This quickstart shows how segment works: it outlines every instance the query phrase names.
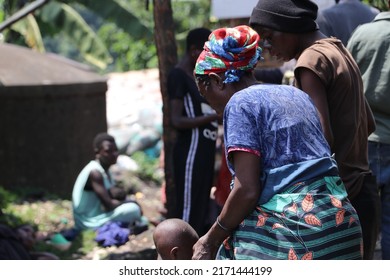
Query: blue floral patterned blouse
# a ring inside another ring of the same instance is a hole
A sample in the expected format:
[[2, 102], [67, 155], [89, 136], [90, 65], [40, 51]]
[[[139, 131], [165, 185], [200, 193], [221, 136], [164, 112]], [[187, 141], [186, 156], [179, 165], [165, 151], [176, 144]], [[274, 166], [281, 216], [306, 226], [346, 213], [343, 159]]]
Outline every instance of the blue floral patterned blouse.
[[[337, 167], [335, 162], [331, 157], [329, 146], [323, 134], [317, 110], [308, 95], [302, 91], [292, 86], [259, 84], [249, 87], [234, 94], [227, 104], [224, 113], [224, 128], [225, 146], [229, 168], [234, 177], [234, 169], [229, 156], [232, 151], [246, 151], [259, 156], [261, 160], [263, 191], [262, 196], [268, 196], [261, 202], [266, 202], [274, 193], [295, 182], [310, 179], [328, 173], [337, 174]], [[267, 186], [273, 189], [267, 194]]]

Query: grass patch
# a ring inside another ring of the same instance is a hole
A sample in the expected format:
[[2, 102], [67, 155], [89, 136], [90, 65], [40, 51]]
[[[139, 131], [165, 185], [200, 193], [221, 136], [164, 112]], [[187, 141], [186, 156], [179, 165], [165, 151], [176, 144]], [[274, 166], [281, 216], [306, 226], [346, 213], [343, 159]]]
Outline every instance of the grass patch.
[[[12, 227], [16, 227], [25, 224], [31, 224], [37, 231], [49, 234], [60, 232], [65, 229], [71, 229], [74, 225], [72, 210], [72, 201], [49, 193], [43, 189], [35, 188], [16, 188], [11, 190], [0, 187], [0, 223], [6, 224]], [[137, 163], [139, 167], [137, 171], [123, 174], [124, 183], [130, 191], [129, 194], [134, 194], [138, 192], [142, 192], [145, 185], [160, 186], [163, 179], [163, 173], [159, 168], [159, 159], [150, 157], [143, 152], [136, 152], [131, 156]], [[37, 243], [35, 247], [35, 251], [44, 251], [52, 253], [65, 260], [86, 259], [90, 259], [92, 253], [94, 254], [101, 248], [94, 239], [96, 235], [95, 231], [91, 230], [87, 230], [82, 232], [73, 240], [70, 248], [66, 251], [62, 251], [44, 241]], [[105, 258], [104, 252], [99, 252], [99, 258]]]
[[159, 158], [154, 158], [149, 156], [145, 153], [142, 151], [138, 151], [133, 154], [132, 154], [131, 158], [136, 162], [138, 166], [138, 170], [134, 172], [137, 177], [141, 180], [144, 181], [150, 181], [155, 183], [159, 185], [162, 183], [163, 179], [163, 174], [161, 170], [159, 168]]
[[48, 243], [42, 242], [37, 243], [35, 247], [35, 251], [43, 251], [52, 253], [58, 256], [62, 260], [73, 260], [82, 259], [97, 246], [94, 240], [95, 236], [95, 232], [92, 230], [85, 230], [80, 233], [75, 240], [72, 241], [72, 245], [68, 250], [64, 251], [59, 249]]
[[[16, 227], [25, 224], [30, 224], [39, 232], [50, 234], [59, 232], [65, 229], [73, 228], [72, 205], [70, 200], [64, 200], [52, 195], [44, 195], [40, 194], [40, 199], [36, 200], [32, 199], [37, 193], [41, 193], [40, 190], [27, 189], [15, 191], [10, 191], [0, 187], [0, 204], [2, 212], [0, 216], [0, 223], [6, 224], [12, 227]], [[35, 251], [44, 251], [52, 253], [65, 260], [80, 259], [84, 257], [98, 245], [94, 240], [96, 233], [92, 230], [87, 230], [80, 233], [72, 242], [71, 246], [68, 250], [63, 251], [55, 247], [44, 240], [37, 242], [34, 248]]]

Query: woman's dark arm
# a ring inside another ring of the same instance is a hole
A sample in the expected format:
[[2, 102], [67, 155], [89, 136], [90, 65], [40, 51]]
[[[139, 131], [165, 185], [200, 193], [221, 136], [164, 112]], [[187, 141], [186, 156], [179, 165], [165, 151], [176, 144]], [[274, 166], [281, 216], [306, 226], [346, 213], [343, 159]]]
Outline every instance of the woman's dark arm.
[[[260, 158], [254, 154], [239, 151], [231, 153], [235, 170], [234, 187], [228, 197], [219, 217], [220, 226], [216, 221], [209, 231], [203, 236], [199, 240], [193, 247], [194, 250], [193, 259], [215, 259], [218, 248], [225, 238], [230, 235], [230, 231], [234, 230], [255, 208], [261, 192], [260, 177]], [[221, 227], [223, 227], [229, 230], [226, 230]]]

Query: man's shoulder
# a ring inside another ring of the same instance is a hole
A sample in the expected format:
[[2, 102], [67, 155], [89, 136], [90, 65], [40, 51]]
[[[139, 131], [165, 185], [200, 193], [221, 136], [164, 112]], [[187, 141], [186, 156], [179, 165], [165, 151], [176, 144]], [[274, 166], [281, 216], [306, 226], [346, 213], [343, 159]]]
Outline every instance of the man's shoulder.
[[357, 15], [355, 14], [361, 14], [370, 15], [374, 18], [379, 12], [380, 11], [368, 5], [364, 4], [359, 1], [355, 1], [353, 2], [340, 3], [327, 8], [319, 12], [319, 16], [320, 15], [328, 19], [334, 18], [337, 17], [350, 16], [352, 17]]
[[297, 64], [304, 59], [313, 59], [313, 57], [316, 57], [326, 55], [330, 52], [334, 52], [335, 45], [336, 45], [341, 42], [340, 41], [339, 39], [335, 38], [327, 38], [319, 40], [318, 40], [314, 43], [305, 49], [300, 56], [297, 61]]
[[88, 164], [87, 163], [81, 171], [79, 175], [80, 176], [86, 176], [82, 174], [88, 174], [92, 172], [93, 171], [100, 172], [100, 173], [104, 171], [103, 167], [95, 160], [91, 160]]
[[318, 13], [320, 15], [327, 19], [342, 15], [346, 13], [349, 13], [349, 10], [344, 7], [345, 6], [341, 4], [338, 4], [334, 5], [325, 9], [324, 9]]
[[382, 17], [377, 16], [374, 21], [373, 21], [366, 23], [360, 25], [356, 28], [351, 36], [351, 39], [354, 38], [358, 37], [359, 39], [362, 38], [367, 38], [371, 37], [378, 38], [383, 34], [389, 34], [389, 29], [387, 28], [382, 28], [381, 24], [384, 22], [376, 19], [384, 19], [388, 22], [390, 22], [390, 13], [389, 11], [389, 15], [386, 19], [386, 17], [380, 18]]

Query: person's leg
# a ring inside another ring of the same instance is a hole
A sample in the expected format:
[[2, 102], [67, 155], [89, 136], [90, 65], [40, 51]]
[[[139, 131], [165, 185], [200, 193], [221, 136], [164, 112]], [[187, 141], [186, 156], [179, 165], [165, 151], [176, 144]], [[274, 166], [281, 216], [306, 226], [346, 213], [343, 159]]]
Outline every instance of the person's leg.
[[141, 219], [142, 213], [140, 206], [136, 203], [132, 202], [129, 202], [122, 204], [113, 210], [110, 219], [112, 221], [117, 221], [132, 224], [136, 221], [138, 221]]
[[373, 172], [376, 176], [378, 185], [380, 190], [381, 204], [381, 237], [382, 259], [389, 260], [390, 258], [390, 145], [371, 142], [369, 144], [369, 152], [370, 166]]
[[[364, 246], [364, 252], [363, 259], [368, 260], [373, 259], [374, 257], [375, 248], [379, 233], [380, 229], [380, 202], [378, 184], [377, 186], [375, 173], [371, 176], [367, 176], [364, 178], [364, 182], [360, 192], [351, 202], [358, 214], [361, 224], [363, 236]], [[376, 151], [374, 152], [376, 148], [371, 141], [368, 145], [369, 156], [371, 152], [371, 158], [375, 158]]]
[[[381, 189], [381, 198], [382, 214], [381, 237], [382, 259], [386, 260], [390, 260], [390, 187], [389, 180], [388, 180], [386, 185]], [[390, 165], [388, 165], [387, 168], [387, 175], [390, 175], [390, 171], [389, 169]]]
[[188, 151], [188, 147], [185, 145], [180, 145], [183, 143], [176, 143], [172, 153], [172, 161], [173, 167], [171, 175], [173, 179], [173, 183], [166, 182], [165, 186], [166, 202], [165, 207], [167, 211], [165, 218], [176, 218], [183, 219], [184, 203], [184, 198], [186, 194], [185, 184], [186, 174], [186, 162]]
[[210, 155], [215, 155], [215, 150], [206, 153], [201, 151], [198, 152], [195, 158], [191, 174], [191, 195], [189, 203], [190, 209], [188, 222], [195, 230], [199, 236], [203, 236], [210, 228], [209, 210], [210, 202], [210, 193], [214, 178], [214, 158], [210, 159]]
[[361, 224], [363, 236], [364, 250], [363, 259], [368, 260], [373, 260], [376, 243], [378, 237], [380, 221], [380, 202], [378, 190], [374, 174], [365, 176], [363, 185], [359, 194], [351, 202], [357, 213]]
[[198, 185], [193, 188], [192, 197], [191, 208], [190, 219], [188, 223], [195, 229], [199, 236], [206, 234], [210, 227], [210, 221], [209, 217], [210, 213], [210, 187], [206, 184]]

